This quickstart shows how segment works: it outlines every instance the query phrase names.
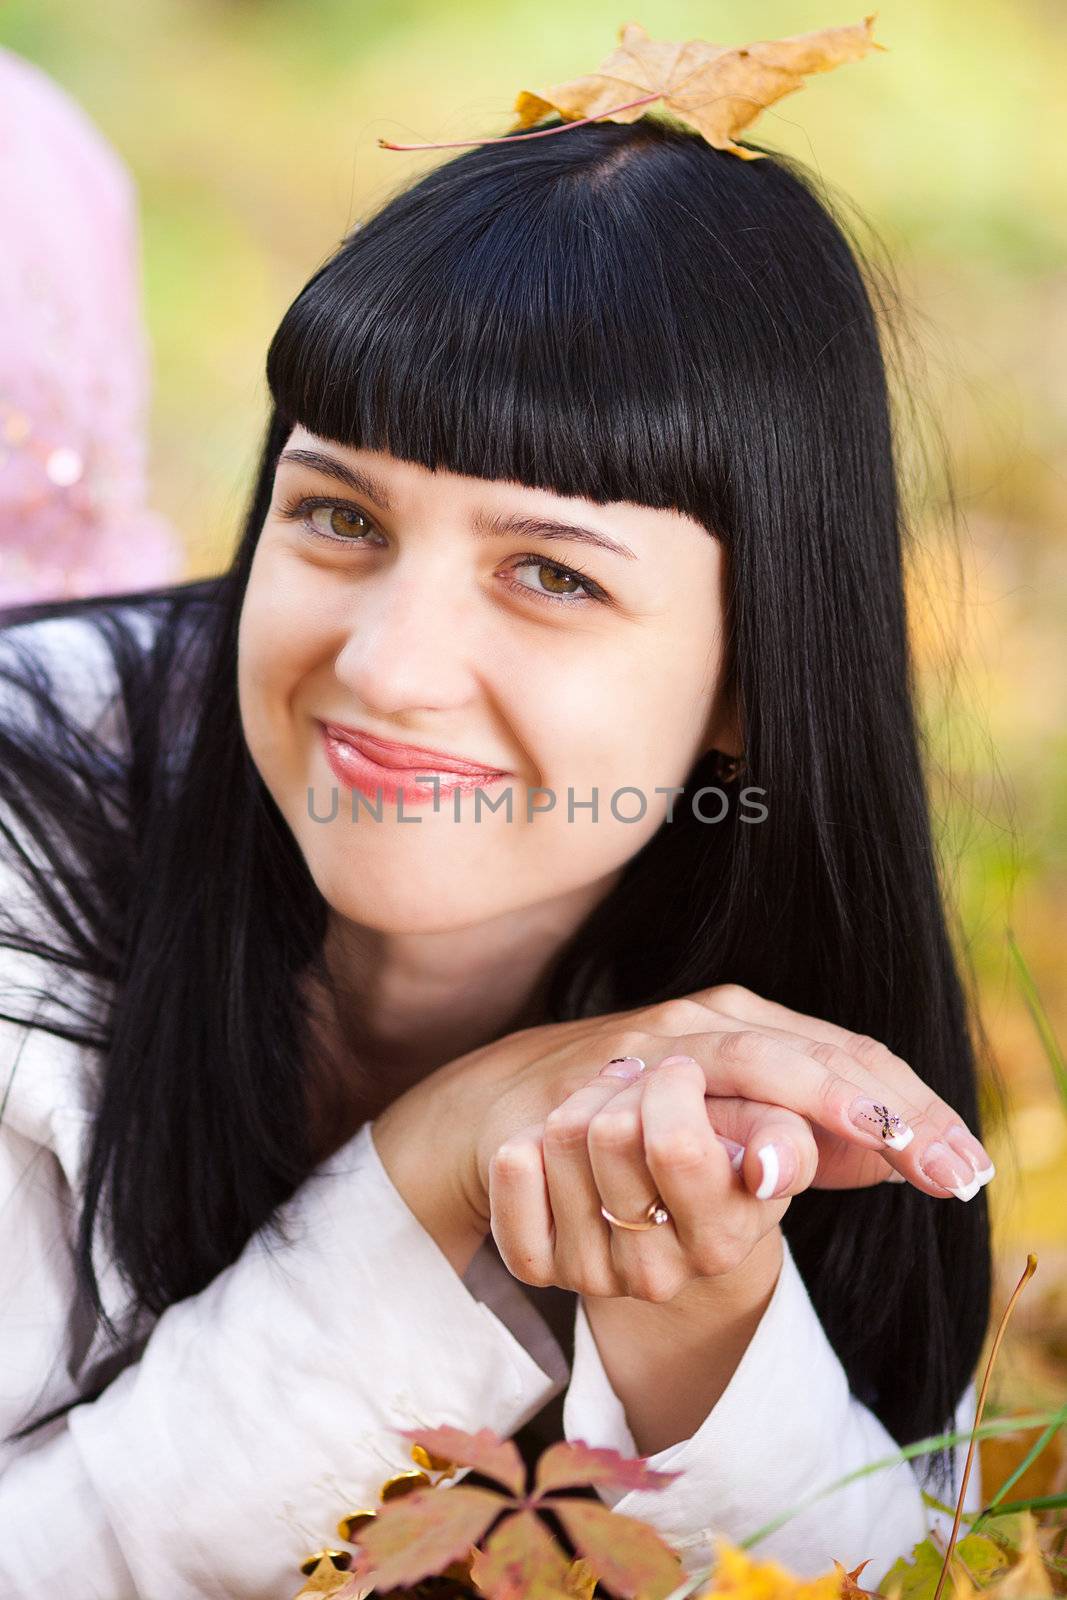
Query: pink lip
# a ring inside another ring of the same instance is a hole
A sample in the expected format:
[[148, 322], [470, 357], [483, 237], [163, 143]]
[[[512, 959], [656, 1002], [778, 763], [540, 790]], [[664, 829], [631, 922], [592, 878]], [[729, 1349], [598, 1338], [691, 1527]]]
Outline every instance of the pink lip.
[[[398, 801], [414, 804], [437, 802], [456, 791], [468, 791], [488, 787], [509, 775], [487, 769], [476, 769], [468, 773], [455, 772], [435, 780], [427, 777], [430, 773], [449, 770], [435, 766], [437, 758], [405, 767], [385, 766], [347, 736], [343, 739], [334, 735], [335, 724], [319, 724], [326, 760], [337, 781], [348, 788], [356, 789], [376, 803], [383, 799], [392, 806]], [[415, 774], [423, 775], [425, 781], [419, 781]]]
[[329, 735], [350, 745], [361, 751], [378, 765], [393, 771], [415, 770], [426, 771], [447, 771], [469, 776], [503, 776], [502, 770], [489, 767], [431, 749], [382, 739], [360, 730], [328, 722], [323, 725]]

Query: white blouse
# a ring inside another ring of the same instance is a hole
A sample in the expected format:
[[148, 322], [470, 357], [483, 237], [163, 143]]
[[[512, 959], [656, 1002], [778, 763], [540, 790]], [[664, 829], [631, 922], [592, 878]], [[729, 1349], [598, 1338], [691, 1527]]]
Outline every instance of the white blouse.
[[[79, 1600], [290, 1600], [301, 1585], [299, 1563], [315, 1548], [336, 1543], [336, 1521], [346, 1511], [375, 1504], [382, 1480], [412, 1464], [408, 1444], [393, 1429], [449, 1423], [472, 1432], [487, 1426], [508, 1438], [563, 1390], [565, 1437], [637, 1455], [623, 1406], [609, 1384], [578, 1295], [575, 1306], [573, 1365], [488, 1240], [461, 1279], [384, 1171], [368, 1124], [318, 1167], [282, 1208], [288, 1245], [259, 1232], [208, 1287], [138, 1325], [145, 1347], [99, 1395], [15, 1445], [1, 1437], [81, 1391], [92, 1368], [112, 1350], [100, 1328], [93, 1334], [75, 1283], [72, 1253], [93, 1113], [98, 1055], [39, 1029], [0, 1021], [0, 1600], [29, 1600], [47, 1591]], [[650, 1466], [683, 1474], [664, 1490], [598, 1492], [605, 1503], [656, 1526], [692, 1571], [709, 1559], [715, 1532], [739, 1541], [815, 1488], [898, 1449], [879, 1419], [853, 1395], [787, 1246], [771, 1300], [730, 1383], [694, 1435], [646, 1458]], [[949, 1518], [925, 1510], [917, 1474], [908, 1463], [862, 1478], [794, 1518], [755, 1547], [805, 1576], [872, 1558], [862, 1581], [874, 1588], [896, 1557]], [[84, 619], [58, 617], [18, 628], [86, 724], [119, 737], [107, 652]], [[71, 984], [40, 960], [0, 948], [0, 1010], [31, 988]], [[130, 1295], [98, 1241], [96, 1261], [104, 1304], [121, 1327]], [[8, 861], [0, 858], [0, 893], [27, 901]], [[974, 1414], [973, 1384], [961, 1399], [957, 1421], [969, 1428]], [[982, 1487], [973, 1472], [966, 1505], [978, 1509]]]

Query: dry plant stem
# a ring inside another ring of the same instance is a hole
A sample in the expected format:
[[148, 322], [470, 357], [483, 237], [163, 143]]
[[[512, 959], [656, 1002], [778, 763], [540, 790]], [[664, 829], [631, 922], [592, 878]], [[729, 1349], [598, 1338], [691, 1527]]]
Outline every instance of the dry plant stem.
[[988, 1359], [978, 1400], [976, 1414], [962, 1478], [953, 1525], [933, 1600], [939, 1600], [946, 1580], [952, 1555], [957, 1541], [962, 1515], [963, 1505], [977, 1443], [977, 1430], [981, 1423], [994, 1365], [1007, 1325], [1021, 1292], [1036, 1270], [1037, 1258], [1032, 1253], [1027, 1256], [1027, 1264], [1008, 1302], [1000, 1321]]
[[645, 105], [661, 98], [661, 90], [654, 93], [610, 109], [597, 115], [566, 122], [561, 126], [525, 134], [507, 135], [497, 138], [478, 140], [418, 144], [400, 144], [379, 138], [377, 142], [380, 148], [403, 151], [409, 150], [464, 147], [501, 142], [512, 143], [519, 139], [523, 140], [551, 136], [619, 113], [637, 106]]

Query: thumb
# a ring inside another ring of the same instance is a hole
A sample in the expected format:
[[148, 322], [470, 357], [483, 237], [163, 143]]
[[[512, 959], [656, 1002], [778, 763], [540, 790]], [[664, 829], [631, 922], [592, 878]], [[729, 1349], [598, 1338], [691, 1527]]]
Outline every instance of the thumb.
[[810, 1187], [818, 1171], [819, 1153], [814, 1134], [807, 1119], [782, 1107], [751, 1100], [727, 1097], [708, 1097], [705, 1101], [709, 1122], [719, 1136], [728, 1138], [745, 1147], [738, 1169], [746, 1188], [758, 1199], [781, 1198], [796, 1195]]

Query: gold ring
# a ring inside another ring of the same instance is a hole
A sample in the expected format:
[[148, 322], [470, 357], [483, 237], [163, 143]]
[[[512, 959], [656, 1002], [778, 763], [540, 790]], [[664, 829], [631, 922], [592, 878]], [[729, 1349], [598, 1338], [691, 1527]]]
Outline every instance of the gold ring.
[[623, 1220], [615, 1216], [601, 1204], [601, 1214], [610, 1224], [632, 1231], [644, 1231], [671, 1221], [671, 1215], [658, 1195], [649, 1204], [642, 1218], [636, 1222]]

